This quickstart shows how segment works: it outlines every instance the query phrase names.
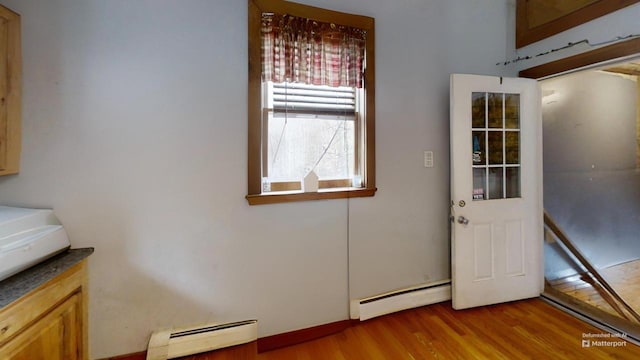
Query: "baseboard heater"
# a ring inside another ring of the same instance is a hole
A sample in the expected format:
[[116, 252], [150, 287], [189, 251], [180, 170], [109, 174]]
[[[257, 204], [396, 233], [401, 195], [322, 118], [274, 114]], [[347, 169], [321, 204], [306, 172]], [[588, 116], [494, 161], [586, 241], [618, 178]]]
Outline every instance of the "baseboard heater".
[[151, 336], [148, 347], [146, 360], [165, 360], [219, 349], [251, 342], [257, 340], [257, 320], [247, 320], [223, 324], [211, 324], [187, 328], [162, 330], [154, 332]]
[[451, 299], [451, 280], [444, 280], [438, 282], [412, 287], [358, 300], [353, 300], [350, 305], [351, 319], [365, 320], [391, 313], [418, 307], [433, 304]]

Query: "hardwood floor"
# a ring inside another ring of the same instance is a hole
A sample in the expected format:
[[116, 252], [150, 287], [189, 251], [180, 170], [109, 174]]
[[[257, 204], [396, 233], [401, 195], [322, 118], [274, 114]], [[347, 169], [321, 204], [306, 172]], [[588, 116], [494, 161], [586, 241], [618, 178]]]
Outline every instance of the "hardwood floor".
[[[604, 334], [604, 332], [555, 308], [539, 299], [533, 299], [459, 311], [452, 310], [450, 302], [446, 302], [393, 314], [365, 321], [336, 334], [312, 341], [255, 355], [249, 348], [238, 347], [184, 358], [182, 360], [206, 360], [239, 359], [277, 360], [298, 359], [304, 360], [327, 359], [368, 360], [385, 359], [640, 359], [640, 347], [627, 342], [619, 343], [619, 347], [601, 346], [582, 347], [583, 334]], [[592, 340], [618, 341], [617, 338], [601, 338]]]
[[[635, 260], [606, 268], [599, 271], [616, 291], [636, 312], [640, 312], [640, 282], [637, 280], [640, 276], [640, 260]], [[555, 289], [602, 310], [616, 316], [620, 316], [606, 301], [607, 294], [604, 294], [602, 289], [592, 286], [586, 277], [578, 275], [568, 277], [549, 281], [549, 284]]]

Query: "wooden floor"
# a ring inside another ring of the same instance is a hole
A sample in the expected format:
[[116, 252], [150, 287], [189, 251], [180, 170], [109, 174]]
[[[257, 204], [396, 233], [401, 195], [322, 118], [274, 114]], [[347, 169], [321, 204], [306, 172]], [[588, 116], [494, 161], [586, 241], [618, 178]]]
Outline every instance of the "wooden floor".
[[255, 359], [263, 360], [311, 359], [463, 359], [640, 359], [640, 347], [627, 342], [618, 347], [608, 346], [582, 347], [583, 334], [603, 334], [604, 332], [573, 317], [551, 306], [539, 299], [528, 300], [466, 310], [456, 311], [451, 308], [450, 302], [446, 302], [393, 314], [362, 322], [340, 333], [297, 345], [255, 355], [255, 347], [239, 347], [183, 358], [189, 360]]
[[[611, 285], [616, 291], [636, 312], [640, 313], [640, 280], [640, 260], [624, 263], [600, 270], [601, 274]], [[586, 303], [594, 306], [613, 315], [619, 316], [617, 312], [605, 301], [606, 294], [603, 295], [598, 289], [590, 284], [588, 279], [580, 275], [577, 275], [549, 281], [549, 284], [555, 289]]]

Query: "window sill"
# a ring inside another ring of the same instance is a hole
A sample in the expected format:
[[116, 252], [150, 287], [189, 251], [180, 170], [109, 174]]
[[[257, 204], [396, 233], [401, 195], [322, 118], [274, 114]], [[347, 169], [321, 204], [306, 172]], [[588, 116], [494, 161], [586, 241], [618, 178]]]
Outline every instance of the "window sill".
[[335, 199], [365, 197], [373, 197], [378, 188], [332, 188], [330, 189], [321, 189], [317, 192], [286, 191], [280, 192], [275, 192], [263, 194], [249, 195], [246, 196], [249, 205], [259, 205], [281, 203], [304, 201]]

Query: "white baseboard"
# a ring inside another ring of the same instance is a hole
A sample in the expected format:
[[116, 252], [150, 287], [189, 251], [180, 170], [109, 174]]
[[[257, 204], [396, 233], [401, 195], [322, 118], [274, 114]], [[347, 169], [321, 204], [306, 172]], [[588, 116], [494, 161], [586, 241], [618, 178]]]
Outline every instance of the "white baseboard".
[[391, 292], [363, 299], [356, 300], [352, 300], [350, 306], [351, 319], [356, 319], [365, 320], [391, 313], [418, 307], [433, 304], [451, 299], [451, 288], [450, 279], [437, 282], [413, 287], [401, 290]]

